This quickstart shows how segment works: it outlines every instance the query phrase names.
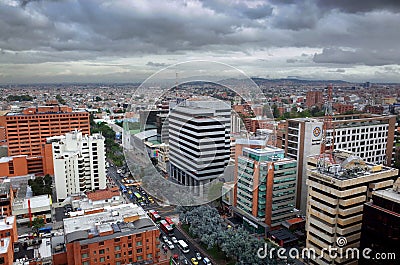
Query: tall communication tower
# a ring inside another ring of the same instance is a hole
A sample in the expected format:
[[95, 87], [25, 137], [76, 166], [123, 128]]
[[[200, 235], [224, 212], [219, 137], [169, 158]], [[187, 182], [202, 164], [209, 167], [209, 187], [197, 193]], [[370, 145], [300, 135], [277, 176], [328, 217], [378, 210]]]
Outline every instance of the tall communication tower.
[[323, 121], [323, 133], [321, 142], [320, 153], [318, 162], [319, 166], [325, 167], [327, 160], [332, 164], [336, 164], [333, 157], [334, 143], [334, 129], [333, 122], [332, 91], [332, 85], [328, 85], [328, 95], [325, 106], [325, 113]]

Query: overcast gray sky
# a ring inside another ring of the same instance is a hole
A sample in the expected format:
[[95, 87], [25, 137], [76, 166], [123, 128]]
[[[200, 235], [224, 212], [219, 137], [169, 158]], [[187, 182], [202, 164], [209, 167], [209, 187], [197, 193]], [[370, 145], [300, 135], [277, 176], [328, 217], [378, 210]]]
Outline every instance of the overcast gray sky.
[[400, 12], [400, 0], [375, 0], [351, 1], [345, 0], [295, 0], [245, 1], [223, 0], [203, 1], [119, 0], [0, 0], [0, 83], [59, 82], [119, 82], [139, 81], [168, 65], [189, 60], [202, 59], [224, 62], [240, 69], [250, 76], [273, 78], [284, 78], [288, 76], [295, 76], [300, 78], [339, 79], [351, 81], [400, 82]]

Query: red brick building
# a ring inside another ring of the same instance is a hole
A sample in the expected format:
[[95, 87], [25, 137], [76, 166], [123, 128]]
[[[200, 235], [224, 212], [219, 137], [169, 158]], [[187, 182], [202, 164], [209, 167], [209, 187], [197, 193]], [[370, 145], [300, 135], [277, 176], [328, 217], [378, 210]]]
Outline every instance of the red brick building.
[[21, 113], [10, 113], [0, 116], [0, 135], [5, 134], [5, 141], [4, 136], [0, 136], [1, 145], [8, 145], [8, 156], [12, 157], [20, 155], [27, 155], [26, 162], [26, 167], [29, 174], [47, 174], [43, 164], [43, 145], [48, 137], [60, 135], [70, 132], [76, 129], [82, 131], [83, 134], [90, 134], [90, 130], [89, 113], [84, 111], [73, 111], [71, 107], [63, 106], [53, 106], [48, 106], [28, 108], [24, 109]]
[[324, 101], [323, 96], [323, 92], [321, 91], [308, 91], [306, 95], [306, 105], [309, 109], [310, 108], [314, 106], [322, 106]]
[[82, 216], [70, 218], [64, 220], [64, 227], [66, 251], [66, 260], [62, 259], [62, 253], [57, 255], [57, 261], [53, 258], [53, 264], [84, 265], [105, 264], [120, 265], [138, 262], [147, 262], [146, 264], [160, 264], [160, 240], [159, 242], [160, 231], [154, 222], [150, 219], [142, 208], [133, 204], [121, 204], [121, 205], [110, 207], [99, 212], [91, 212]]

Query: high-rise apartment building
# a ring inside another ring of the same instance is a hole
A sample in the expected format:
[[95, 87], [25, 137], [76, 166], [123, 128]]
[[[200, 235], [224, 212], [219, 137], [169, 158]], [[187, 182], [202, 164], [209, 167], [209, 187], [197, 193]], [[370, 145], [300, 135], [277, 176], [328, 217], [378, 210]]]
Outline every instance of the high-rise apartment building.
[[[346, 115], [334, 116], [333, 121], [334, 132], [330, 131], [326, 134], [330, 135], [334, 134], [334, 149], [340, 149], [347, 150], [362, 158], [367, 162], [379, 164], [391, 165], [394, 161], [393, 155], [395, 151], [394, 146], [394, 138], [396, 126], [396, 116], [380, 116], [368, 114], [354, 114], [352, 115]], [[298, 162], [298, 170], [297, 201], [296, 206], [305, 214], [307, 189], [306, 183], [306, 171], [307, 157], [311, 155], [315, 155], [320, 153], [320, 146], [323, 133], [322, 131], [323, 125], [322, 119], [312, 118], [297, 118], [286, 120], [286, 128], [282, 138], [282, 144], [288, 157], [295, 158]]]
[[320, 107], [323, 105], [324, 101], [323, 96], [323, 92], [321, 91], [308, 91], [306, 95], [306, 106], [309, 108], [316, 106]]
[[43, 169], [42, 146], [46, 138], [67, 133], [76, 129], [81, 131], [85, 134], [89, 134], [90, 130], [89, 113], [84, 111], [73, 111], [72, 108], [65, 106], [42, 106], [38, 107], [27, 108], [22, 111], [17, 113], [9, 112], [4, 115], [0, 116], [0, 131], [5, 131], [5, 141], [1, 144], [8, 146], [8, 156], [27, 155], [27, 169], [29, 174], [46, 174]]
[[106, 189], [106, 173], [105, 164], [106, 160], [104, 143], [105, 139], [102, 135], [98, 134], [88, 135], [83, 135], [82, 132], [75, 131], [61, 136], [49, 137], [46, 144], [52, 146], [53, 161], [55, 184], [58, 201], [66, 198], [68, 195], [80, 193], [90, 190]]
[[267, 224], [271, 228], [278, 227], [283, 222], [295, 216], [296, 214], [295, 207], [297, 178], [296, 169], [297, 165], [296, 160], [289, 158], [285, 158], [284, 150], [271, 146], [263, 146], [266, 140], [240, 139], [236, 139], [236, 145], [235, 166], [235, 176], [234, 205], [236, 209], [256, 218], [257, 221]]
[[[309, 167], [307, 172], [307, 182], [308, 188], [307, 203], [306, 226], [307, 233], [306, 248], [315, 250], [322, 258], [314, 259], [310, 259], [309, 263], [316, 264], [357, 264], [358, 261], [356, 256], [346, 254], [346, 249], [351, 248], [360, 248], [360, 242], [361, 230], [363, 219], [363, 205], [371, 198], [373, 191], [384, 189], [392, 186], [395, 178], [399, 170], [379, 165], [368, 163], [359, 157], [353, 155], [349, 152], [345, 151], [336, 151], [334, 156], [335, 164], [331, 164], [327, 162], [325, 167]], [[316, 165], [316, 157], [310, 157], [310, 164]], [[330, 253], [327, 250], [331, 248], [338, 248]]]
[[159, 264], [160, 258], [160, 243], [159, 239], [160, 231], [154, 222], [149, 218], [144, 210], [140, 207], [131, 203], [132, 204], [122, 204], [117, 206], [105, 207], [103, 211], [93, 213], [75, 217], [64, 219], [64, 228], [66, 251], [67, 252], [65, 264], [72, 265], [82, 265], [111, 264], [115, 265], [134, 264]]
[[180, 183], [184, 185], [195, 186], [200, 186], [210, 182], [221, 175], [228, 164], [230, 155], [230, 130], [231, 110], [229, 105], [221, 101], [216, 100], [209, 97], [201, 97], [188, 100], [171, 110], [169, 118], [169, 142], [170, 148], [169, 152], [170, 170], [170, 175]]

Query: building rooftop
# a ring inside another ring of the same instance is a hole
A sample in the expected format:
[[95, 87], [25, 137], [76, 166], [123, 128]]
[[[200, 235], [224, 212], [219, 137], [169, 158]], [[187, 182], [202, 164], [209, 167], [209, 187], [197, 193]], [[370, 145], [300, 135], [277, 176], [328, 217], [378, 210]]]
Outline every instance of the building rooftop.
[[12, 229], [13, 225], [13, 224], [15, 221], [15, 216], [6, 216], [8, 217], [0, 218], [0, 231], [8, 230]]
[[151, 129], [153, 130], [148, 130], [137, 133], [134, 135], [135, 137], [143, 141], [144, 140], [148, 138], [154, 137], [157, 136], [157, 130], [155, 129]]
[[351, 180], [357, 178], [375, 178], [382, 174], [390, 174], [394, 176], [398, 174], [398, 170], [393, 168], [381, 165], [369, 163], [365, 162], [361, 157], [355, 155], [348, 151], [344, 150], [335, 150], [333, 154], [334, 164], [326, 157], [321, 160], [319, 160], [318, 156], [313, 156], [309, 157], [309, 161], [314, 162], [317, 166], [313, 168], [308, 169], [313, 176], [318, 176], [324, 178], [330, 178], [332, 183], [336, 183], [331, 179], [344, 180]]
[[281, 241], [281, 240], [285, 242], [286, 243], [292, 242], [298, 240], [298, 238], [289, 231], [285, 229], [281, 229], [277, 230], [273, 230], [269, 232], [270, 236], [275, 240]]
[[400, 194], [399, 192], [392, 189], [388, 189], [384, 190], [380, 190], [376, 191], [373, 192], [373, 196], [376, 196], [381, 197], [388, 200], [395, 202], [395, 203], [400, 204]]
[[4, 254], [8, 252], [8, 248], [11, 240], [10, 241], [10, 237], [5, 237], [7, 238], [1, 238], [0, 241], [0, 254]]
[[112, 188], [100, 190], [97, 190], [93, 192], [90, 192], [86, 193], [87, 196], [89, 200], [94, 201], [104, 200], [111, 199], [115, 196], [120, 196], [120, 193], [118, 187], [114, 187]]
[[105, 207], [104, 211], [96, 213], [64, 219], [64, 232], [66, 236], [66, 243], [72, 242], [78, 240], [88, 240], [88, 242], [104, 240], [105, 237], [114, 238], [116, 233], [129, 234], [139, 233], [146, 230], [158, 229], [154, 222], [150, 219], [142, 208], [135, 204], [129, 203], [131, 204], [123, 204], [115, 206]]

